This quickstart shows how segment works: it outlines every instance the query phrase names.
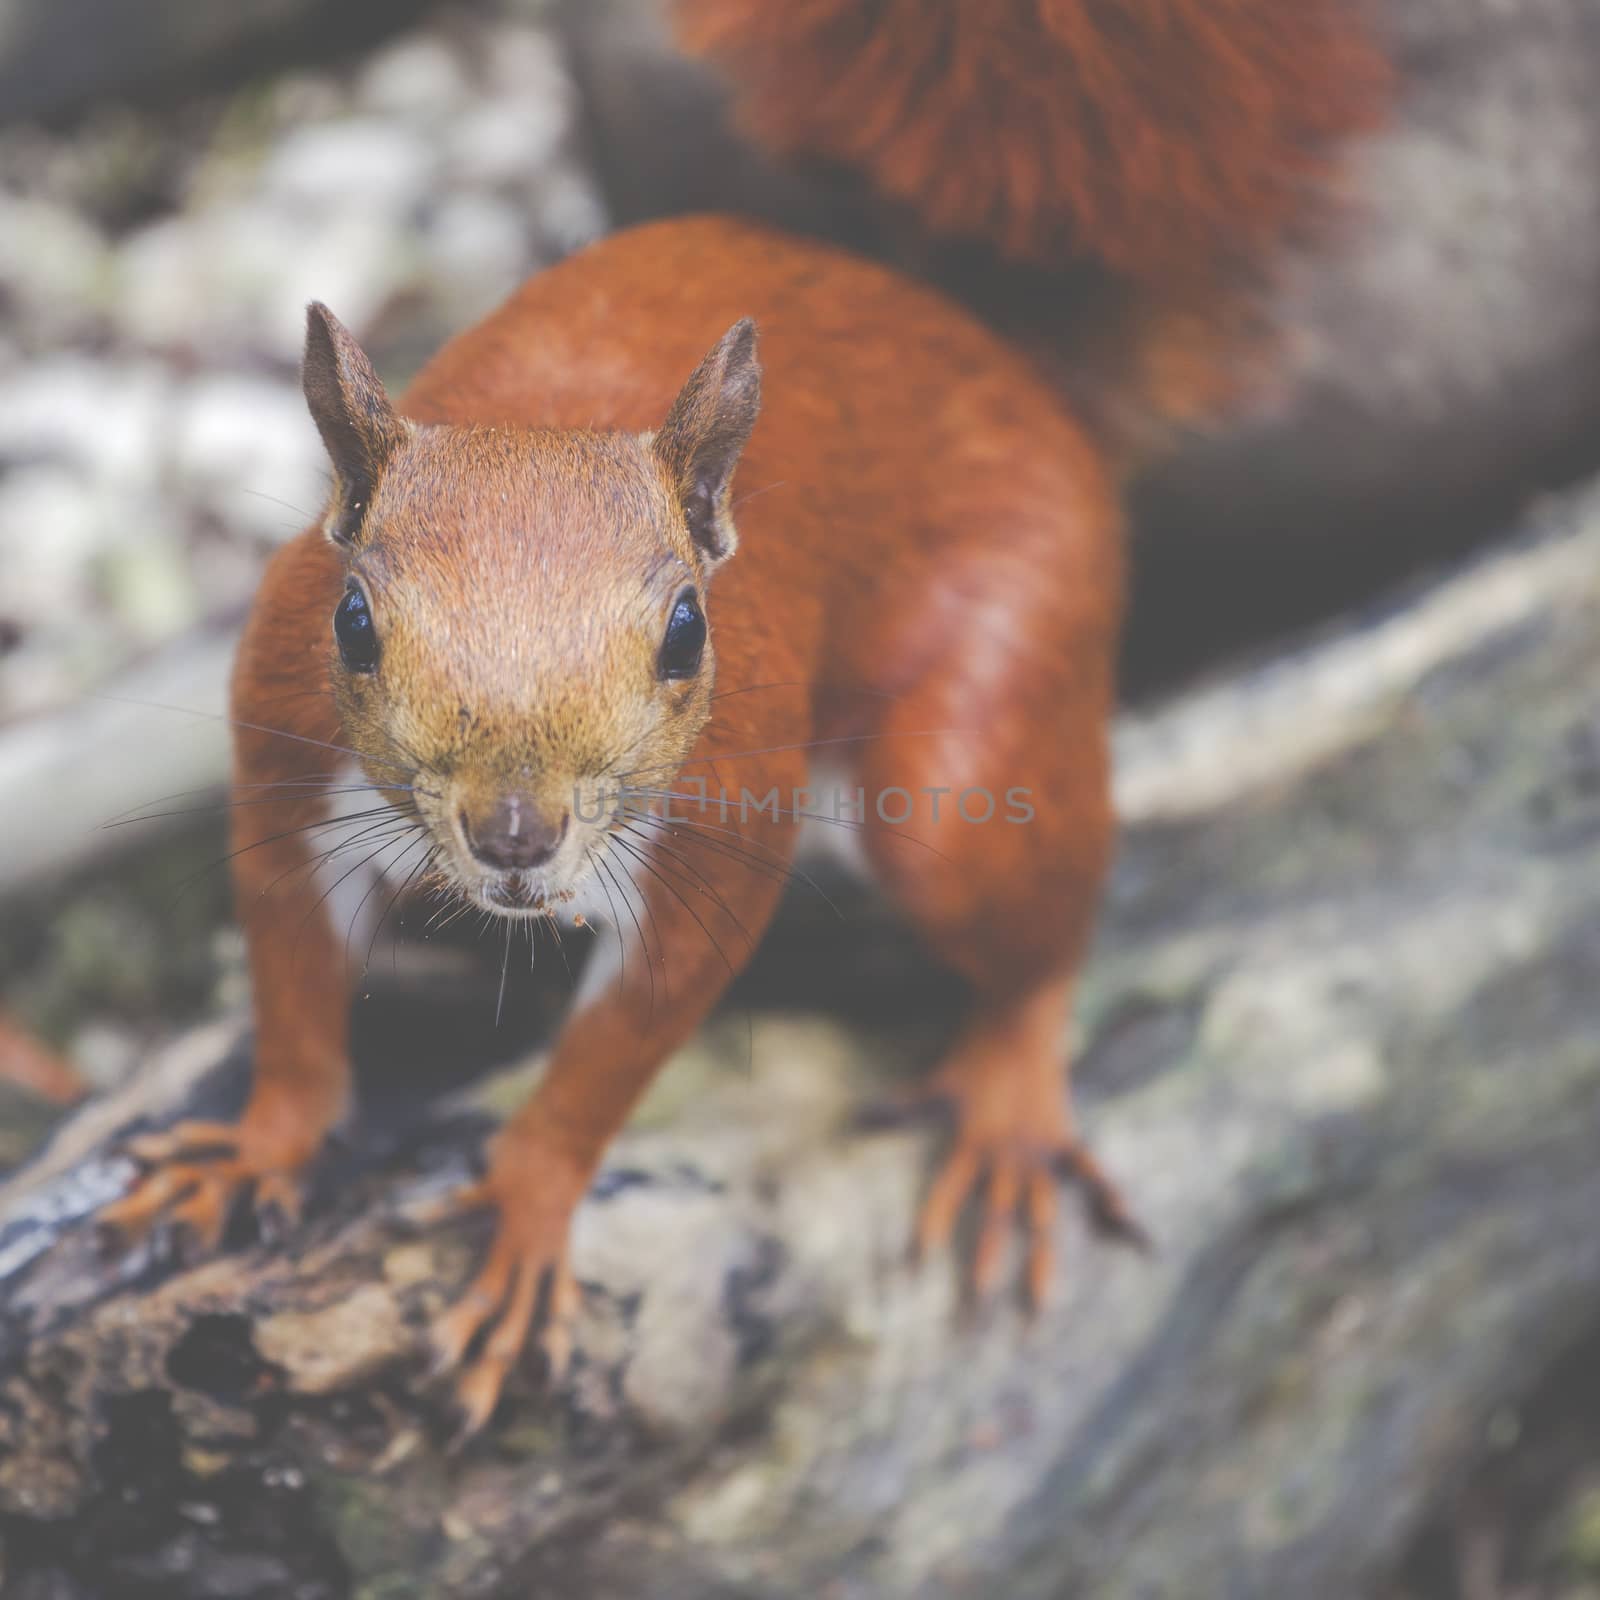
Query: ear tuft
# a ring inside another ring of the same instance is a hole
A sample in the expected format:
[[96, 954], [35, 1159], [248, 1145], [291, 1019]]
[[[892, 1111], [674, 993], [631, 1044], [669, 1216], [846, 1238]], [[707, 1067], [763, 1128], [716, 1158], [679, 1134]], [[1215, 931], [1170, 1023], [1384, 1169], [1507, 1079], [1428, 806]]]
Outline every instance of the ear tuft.
[[320, 301], [309, 304], [302, 382], [308, 407], [330, 457], [335, 473], [334, 499], [325, 528], [335, 543], [351, 544], [359, 532], [384, 465], [407, 436], [407, 424], [397, 415], [367, 356], [345, 326]]
[[673, 483], [691, 535], [709, 563], [718, 563], [731, 554], [737, 542], [728, 500], [734, 471], [759, 413], [761, 394], [761, 370], [756, 351], [756, 324], [748, 317], [732, 326], [686, 382], [651, 446]]

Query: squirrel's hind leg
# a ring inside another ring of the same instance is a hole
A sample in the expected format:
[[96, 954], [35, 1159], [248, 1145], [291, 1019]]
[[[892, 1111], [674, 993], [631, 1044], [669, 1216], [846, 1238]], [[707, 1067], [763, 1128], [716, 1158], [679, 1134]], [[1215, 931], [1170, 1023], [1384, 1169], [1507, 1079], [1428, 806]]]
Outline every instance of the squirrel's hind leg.
[[[1017, 650], [1003, 718], [981, 715], [984, 684], [970, 678], [965, 653], [900, 698], [862, 766], [868, 818], [863, 837], [875, 874], [937, 959], [971, 984], [971, 1011], [949, 1054], [910, 1103], [936, 1106], [953, 1114], [953, 1140], [924, 1200], [916, 1237], [920, 1254], [947, 1245], [968, 1206], [978, 1211], [970, 1282], [979, 1295], [993, 1289], [1019, 1222], [1028, 1240], [1026, 1280], [1033, 1301], [1044, 1299], [1054, 1267], [1058, 1180], [1076, 1180], [1101, 1231], [1138, 1242], [1144, 1238], [1123, 1198], [1082, 1137], [1071, 1110], [1065, 1064], [1073, 980], [1085, 953], [1113, 839], [1106, 732], [1109, 664], [1086, 659], [1094, 645], [1075, 649], [1064, 627], [1044, 650]], [[885, 824], [872, 798], [907, 791], [916, 803], [904, 824]]]

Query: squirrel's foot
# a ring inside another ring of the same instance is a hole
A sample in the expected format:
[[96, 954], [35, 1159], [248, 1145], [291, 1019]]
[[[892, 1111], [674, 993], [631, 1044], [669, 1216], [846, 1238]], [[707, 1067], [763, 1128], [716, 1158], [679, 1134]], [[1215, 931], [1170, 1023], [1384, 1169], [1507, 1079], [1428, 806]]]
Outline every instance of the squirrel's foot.
[[968, 1046], [924, 1087], [898, 1102], [898, 1109], [876, 1121], [896, 1121], [918, 1112], [939, 1113], [954, 1122], [954, 1139], [921, 1204], [914, 1249], [918, 1260], [949, 1245], [962, 1213], [975, 1202], [981, 1211], [968, 1281], [976, 1297], [986, 1298], [996, 1287], [1009, 1239], [1020, 1224], [1026, 1236], [1026, 1291], [1031, 1307], [1044, 1306], [1054, 1278], [1058, 1185], [1063, 1178], [1075, 1181], [1083, 1191], [1093, 1223], [1101, 1233], [1144, 1249], [1150, 1242], [1117, 1187], [1073, 1126], [1060, 1068], [1055, 1060], [975, 1051]]
[[234, 1210], [248, 1196], [263, 1238], [282, 1233], [299, 1221], [303, 1203], [303, 1170], [316, 1150], [299, 1137], [289, 1141], [260, 1132], [246, 1120], [238, 1124], [185, 1121], [170, 1129], [130, 1140], [126, 1150], [146, 1168], [126, 1195], [102, 1209], [96, 1220], [102, 1230], [125, 1239], [138, 1238], [158, 1227], [175, 1231], [199, 1252], [210, 1253], [219, 1246]]
[[544, 1358], [547, 1381], [558, 1382], [570, 1363], [581, 1295], [567, 1257], [570, 1217], [587, 1184], [585, 1176], [576, 1172], [541, 1162], [510, 1177], [498, 1161], [485, 1179], [458, 1192], [432, 1211], [428, 1221], [446, 1220], [474, 1210], [493, 1209], [497, 1214], [495, 1233], [485, 1264], [464, 1294], [433, 1323], [430, 1335], [436, 1373], [455, 1373], [455, 1394], [462, 1421], [457, 1444], [483, 1429], [493, 1414], [507, 1379], [531, 1341], [536, 1343]]

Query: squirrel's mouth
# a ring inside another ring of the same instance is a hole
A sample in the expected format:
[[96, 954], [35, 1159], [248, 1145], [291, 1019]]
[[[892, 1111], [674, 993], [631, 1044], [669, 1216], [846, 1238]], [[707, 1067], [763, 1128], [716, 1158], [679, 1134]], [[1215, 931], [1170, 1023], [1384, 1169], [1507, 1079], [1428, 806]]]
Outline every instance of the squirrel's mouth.
[[526, 917], [552, 913], [557, 906], [571, 900], [576, 892], [570, 888], [554, 889], [534, 875], [520, 872], [506, 872], [477, 886], [475, 897], [487, 908], [503, 915]]

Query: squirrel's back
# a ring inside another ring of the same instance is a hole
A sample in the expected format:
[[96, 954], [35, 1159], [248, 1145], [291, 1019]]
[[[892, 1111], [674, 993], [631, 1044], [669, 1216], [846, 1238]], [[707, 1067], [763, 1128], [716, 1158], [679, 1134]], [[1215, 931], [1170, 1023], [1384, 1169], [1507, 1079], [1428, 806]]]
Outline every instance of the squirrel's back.
[[531, 277], [498, 311], [445, 346], [421, 371], [404, 396], [403, 410], [420, 421], [503, 422], [529, 427], [643, 430], [657, 422], [690, 368], [731, 322], [745, 315], [757, 321], [768, 382], [761, 421], [743, 459], [741, 496], [766, 491], [751, 463], [763, 459], [804, 470], [804, 477], [786, 485], [788, 498], [913, 506], [961, 462], [995, 455], [998, 445], [1031, 433], [1051, 448], [1022, 451], [1008, 463], [1020, 480], [1047, 469], [1053, 483], [1099, 480], [1095, 451], [1025, 356], [946, 296], [852, 253], [732, 217], [686, 217], [626, 229]]
[[[918, 597], [965, 572], [974, 591], [1003, 584], [1019, 635], [1025, 614], [1049, 607], [1059, 634], [1109, 639], [1119, 623], [1122, 563], [1115, 494], [1099, 452], [1025, 356], [945, 296], [847, 252], [736, 219], [677, 218], [622, 231], [530, 279], [497, 313], [449, 343], [418, 375], [400, 404], [417, 421], [639, 431], [656, 426], [686, 374], [733, 320], [748, 315], [758, 323], [764, 379], [762, 413], [743, 454], [733, 497], [741, 551], [717, 579], [719, 612], [803, 630], [814, 615], [835, 639], [842, 669], [877, 678], [887, 663], [912, 664], [899, 644], [885, 649], [880, 617], [918, 618]], [[582, 574], [573, 574], [573, 605], [583, 605]]]

